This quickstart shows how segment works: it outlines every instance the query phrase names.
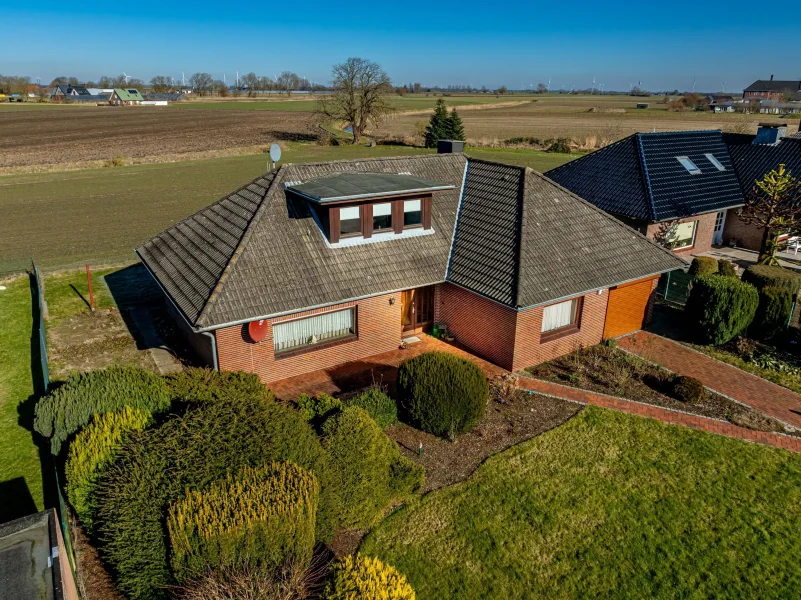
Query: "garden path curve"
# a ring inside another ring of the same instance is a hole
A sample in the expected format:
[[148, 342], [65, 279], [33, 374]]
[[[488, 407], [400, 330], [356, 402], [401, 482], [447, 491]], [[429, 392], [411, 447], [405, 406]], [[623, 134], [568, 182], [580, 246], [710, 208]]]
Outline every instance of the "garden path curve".
[[801, 428], [801, 395], [783, 387], [712, 358], [688, 347], [663, 337], [644, 331], [640, 331], [617, 340], [619, 347], [676, 373], [697, 378], [706, 386], [743, 404], [747, 405], [790, 425]]

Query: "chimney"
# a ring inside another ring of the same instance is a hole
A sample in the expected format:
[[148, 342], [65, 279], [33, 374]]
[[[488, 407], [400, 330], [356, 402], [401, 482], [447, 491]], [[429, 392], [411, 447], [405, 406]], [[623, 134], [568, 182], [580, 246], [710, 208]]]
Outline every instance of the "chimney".
[[464, 141], [454, 140], [437, 140], [437, 154], [460, 153], [464, 152]]
[[770, 81], [773, 81], [774, 80], [774, 76], [775, 75], [771, 74], [770, 79]]
[[780, 143], [787, 133], [787, 125], [784, 123], [760, 123], [758, 129], [757, 134], [753, 142], [756, 145], [767, 145], [774, 146]]

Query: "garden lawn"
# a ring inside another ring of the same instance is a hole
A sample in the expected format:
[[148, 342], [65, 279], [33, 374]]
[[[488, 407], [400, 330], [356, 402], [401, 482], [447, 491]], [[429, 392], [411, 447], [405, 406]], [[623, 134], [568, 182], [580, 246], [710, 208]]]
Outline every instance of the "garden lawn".
[[33, 409], [28, 401], [34, 392], [31, 365], [32, 302], [29, 280], [26, 275], [2, 283], [8, 288], [0, 292], [0, 392], [0, 523], [8, 520], [43, 509], [43, 492], [42, 477], [38, 451], [33, 441], [31, 432], [19, 424], [21, 404], [31, 409], [21, 411], [29, 416]]
[[360, 550], [392, 564], [408, 577], [420, 599], [479, 598], [794, 598], [801, 583], [801, 536], [801, 455], [589, 406], [564, 425], [489, 459], [465, 482], [432, 493], [387, 518], [365, 540]]

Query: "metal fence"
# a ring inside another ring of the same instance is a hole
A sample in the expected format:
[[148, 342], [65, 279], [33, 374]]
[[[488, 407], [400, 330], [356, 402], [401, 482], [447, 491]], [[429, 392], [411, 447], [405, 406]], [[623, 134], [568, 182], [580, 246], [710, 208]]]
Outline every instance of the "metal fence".
[[689, 291], [692, 280], [692, 276], [680, 269], [663, 274], [659, 282], [657, 289], [657, 293], [663, 296], [665, 300], [683, 305], [685, 304], [689, 295]]

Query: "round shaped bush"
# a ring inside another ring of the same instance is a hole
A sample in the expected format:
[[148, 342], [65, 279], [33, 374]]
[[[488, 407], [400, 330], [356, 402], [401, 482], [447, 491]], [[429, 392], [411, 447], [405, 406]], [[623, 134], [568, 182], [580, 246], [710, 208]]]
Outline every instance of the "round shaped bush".
[[737, 272], [735, 267], [733, 263], [727, 260], [723, 259], [718, 259], [718, 274], [722, 276], [733, 277], [737, 277]]
[[232, 399], [237, 396], [261, 397], [266, 400], [274, 400], [274, 394], [262, 383], [257, 375], [238, 371], [225, 371], [219, 372], [209, 368], [191, 367], [174, 374], [169, 375], [165, 378], [173, 399], [179, 402], [196, 403], [212, 401], [219, 398]]
[[145, 410], [155, 414], [165, 411], [170, 405], [170, 393], [163, 378], [149, 371], [136, 368], [111, 367], [106, 369], [76, 375], [36, 404], [34, 427], [37, 432], [50, 440], [52, 454], [59, 454], [65, 441], [82, 427], [86, 426], [94, 415], [121, 410], [126, 406]]
[[677, 376], [673, 379], [672, 386], [671, 395], [679, 401], [687, 403], [701, 403], [706, 397], [706, 390], [702, 382], [695, 378], [687, 376]]
[[694, 279], [685, 309], [688, 325], [702, 343], [720, 345], [732, 339], [746, 330], [753, 320], [759, 301], [759, 294], [754, 286], [731, 277], [723, 277], [716, 275], [705, 275]]
[[798, 294], [801, 289], [801, 274], [795, 271], [778, 266], [756, 265], [751, 265], [744, 272], [741, 280], [750, 283], [760, 290], [768, 286], [777, 287], [786, 289], [794, 296]]
[[329, 494], [327, 457], [311, 427], [296, 410], [277, 403], [251, 398], [235, 397], [230, 403], [222, 400], [190, 406], [183, 415], [171, 418], [158, 427], [135, 433], [119, 451], [113, 465], [106, 470], [97, 486], [98, 508], [98, 538], [103, 542], [101, 552], [116, 574], [119, 588], [131, 600], [160, 599], [169, 596], [166, 587], [175, 583], [169, 566], [165, 523], [169, 506], [189, 491], [203, 489], [246, 466], [256, 467], [273, 462], [290, 461], [315, 474], [320, 484], [320, 502], [316, 526], [318, 539], [326, 539], [334, 527], [333, 503]]
[[414, 425], [431, 434], [452, 438], [456, 435], [470, 431], [482, 418], [487, 402], [489, 390], [487, 379], [477, 365], [465, 359], [443, 352], [427, 352], [403, 362], [398, 369], [397, 387], [402, 409]]
[[121, 447], [125, 439], [130, 433], [144, 429], [153, 419], [148, 411], [127, 406], [118, 412], [112, 412], [97, 416], [87, 427], [80, 431], [70, 445], [65, 470], [67, 495], [72, 506], [85, 529], [90, 532], [93, 530], [96, 507], [94, 494], [97, 481], [103, 469], [111, 463], [117, 450]]
[[313, 474], [289, 462], [253, 467], [247, 466], [200, 491], [189, 491], [185, 497], [175, 502], [170, 508], [168, 522], [173, 572], [178, 580], [184, 582], [196, 579], [199, 573], [226, 571], [249, 567], [264, 573], [270, 573], [287, 563], [304, 569], [311, 561], [315, 539], [315, 520], [318, 502], [318, 482]]
[[356, 406], [362, 408], [367, 411], [380, 427], [385, 428], [398, 422], [397, 406], [394, 400], [377, 387], [372, 387], [361, 394], [352, 398], [345, 403], [349, 406]]
[[758, 309], [750, 330], [755, 338], [766, 340], [774, 337], [787, 329], [791, 317], [793, 305], [793, 297], [790, 291], [784, 288], [767, 286], [761, 289]]
[[348, 556], [334, 566], [332, 578], [327, 587], [324, 596], [324, 600], [415, 600], [415, 593], [405, 577], [393, 567], [384, 563], [377, 558], [373, 558], [358, 554]]
[[392, 498], [391, 479], [391, 467], [399, 457], [399, 451], [397, 447], [365, 410], [358, 407], [348, 407], [327, 419], [322, 426], [322, 444], [329, 454], [331, 476], [330, 481], [338, 501], [339, 522], [346, 528], [360, 528], [369, 526], [374, 522], [380, 511], [384, 509]]
[[697, 256], [699, 257], [694, 257], [688, 270], [688, 273], [693, 276], [698, 276], [716, 273], [719, 271], [719, 265], [717, 260], [711, 257]]

